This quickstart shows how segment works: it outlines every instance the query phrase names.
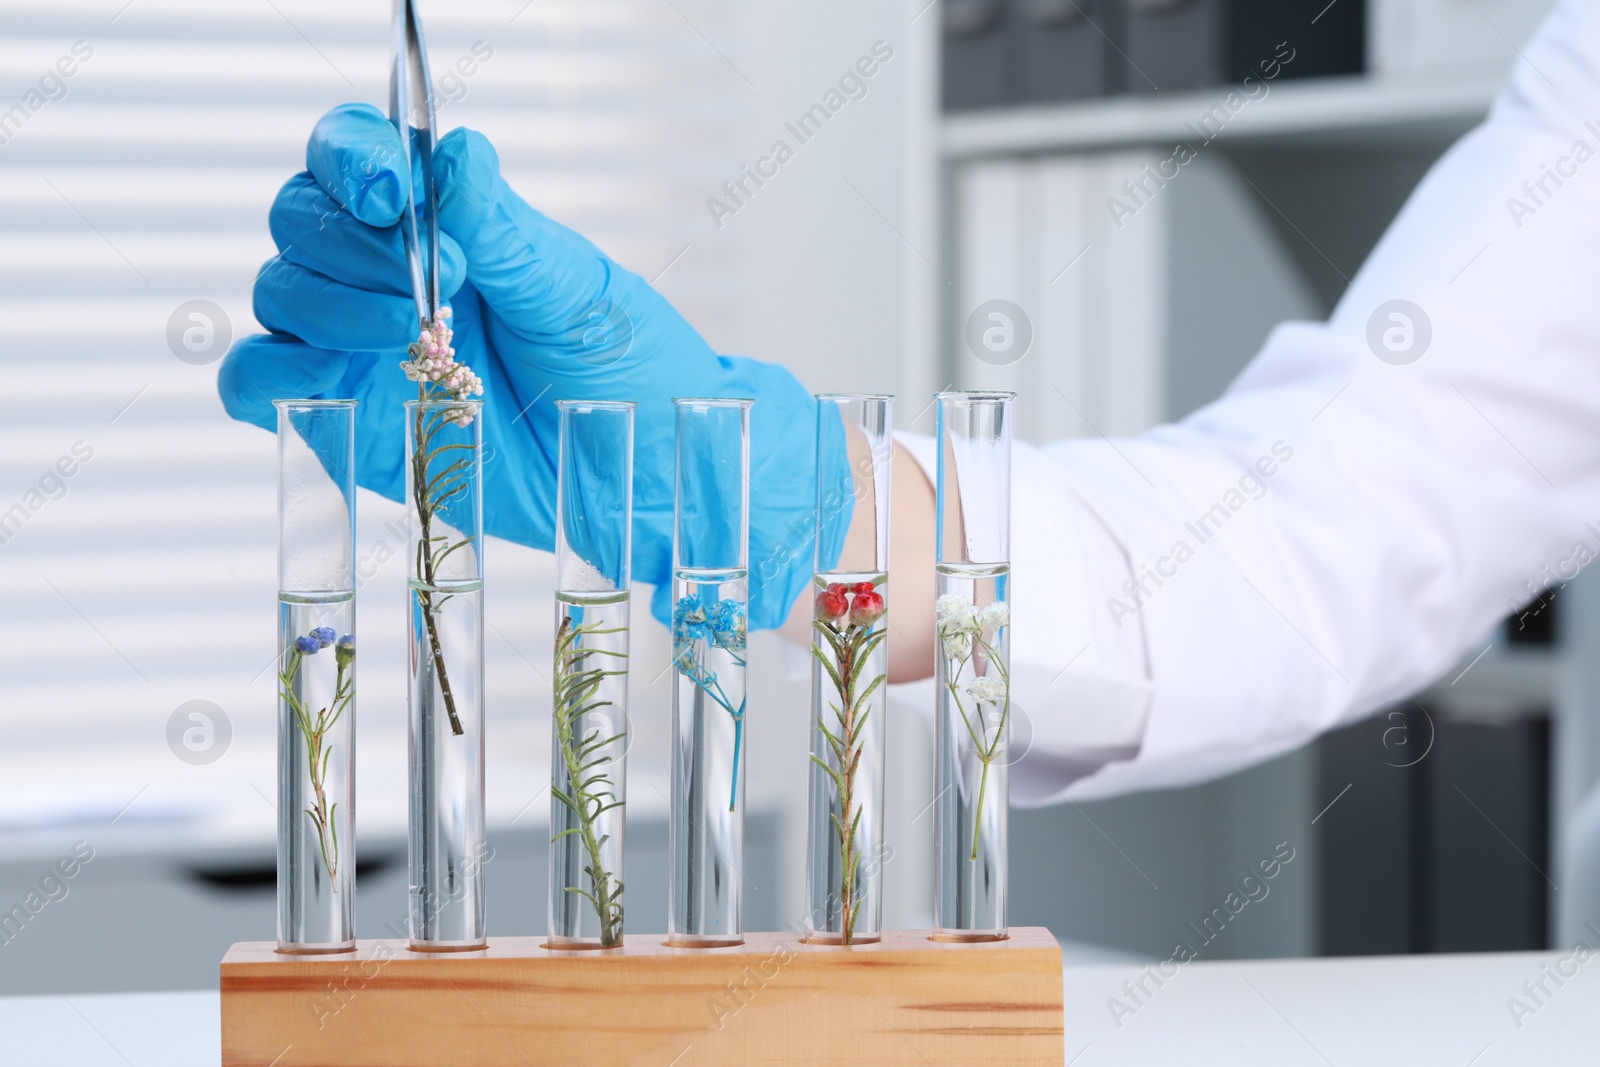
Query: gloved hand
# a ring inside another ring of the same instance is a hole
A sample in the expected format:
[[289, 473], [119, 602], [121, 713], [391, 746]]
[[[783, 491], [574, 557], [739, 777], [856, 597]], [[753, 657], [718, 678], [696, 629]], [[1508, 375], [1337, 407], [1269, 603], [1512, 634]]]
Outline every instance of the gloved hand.
[[[808, 582], [813, 560], [816, 410], [812, 396], [785, 368], [744, 358], [718, 356], [662, 296], [578, 235], [532, 209], [503, 181], [494, 147], [479, 133], [458, 128], [440, 139], [433, 158], [439, 205], [442, 298], [451, 308], [456, 356], [482, 379], [484, 388], [484, 512], [486, 532], [541, 549], [553, 549], [558, 398], [636, 401], [633, 577], [656, 585], [652, 614], [670, 620], [675, 417], [671, 398], [685, 396], [752, 398], [750, 458], [750, 627], [776, 628]], [[280, 252], [258, 275], [254, 292], [255, 317], [272, 333], [244, 338], [228, 353], [219, 376], [219, 393], [231, 416], [275, 429], [274, 398], [357, 398], [357, 483], [393, 499], [403, 499], [403, 403], [417, 392], [398, 367], [419, 330], [398, 223], [413, 176], [405, 172], [398, 132], [370, 105], [346, 104], [332, 110], [315, 127], [307, 151], [308, 171], [288, 180], [271, 209], [270, 228]], [[831, 515], [825, 538], [829, 560], [837, 557], [850, 516], [848, 504]], [[840, 456], [838, 480], [850, 485], [843, 447], [829, 448]]]

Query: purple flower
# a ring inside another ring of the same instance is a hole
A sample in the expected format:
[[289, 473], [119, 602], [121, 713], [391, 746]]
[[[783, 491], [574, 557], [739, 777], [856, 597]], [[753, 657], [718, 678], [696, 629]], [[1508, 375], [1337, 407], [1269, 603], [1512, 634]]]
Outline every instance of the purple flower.
[[314, 636], [302, 636], [296, 638], [294, 644], [296, 650], [303, 654], [308, 655], [314, 654], [318, 652], [322, 646], [320, 642]]
[[326, 626], [321, 626], [310, 631], [310, 636], [317, 640], [319, 646], [324, 648], [332, 645], [338, 635], [334, 629]]

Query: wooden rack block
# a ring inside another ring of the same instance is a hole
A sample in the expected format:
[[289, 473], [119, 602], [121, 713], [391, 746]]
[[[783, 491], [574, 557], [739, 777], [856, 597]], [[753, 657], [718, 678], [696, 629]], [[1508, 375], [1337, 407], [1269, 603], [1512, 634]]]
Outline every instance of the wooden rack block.
[[1060, 1067], [1064, 1059], [1062, 975], [1059, 945], [1044, 928], [1019, 928], [1006, 941], [977, 944], [933, 943], [924, 932], [888, 932], [880, 943], [849, 947], [811, 945], [788, 933], [751, 933], [744, 945], [713, 949], [668, 948], [655, 935], [629, 935], [620, 950], [551, 952], [539, 938], [493, 938], [486, 950], [466, 953], [416, 953], [394, 940], [361, 941], [355, 952], [318, 956], [278, 955], [271, 943], [236, 943], [221, 963], [223, 1067], [498, 1067], [624, 1065], [676, 1067], [824, 1064], [921, 1067]]

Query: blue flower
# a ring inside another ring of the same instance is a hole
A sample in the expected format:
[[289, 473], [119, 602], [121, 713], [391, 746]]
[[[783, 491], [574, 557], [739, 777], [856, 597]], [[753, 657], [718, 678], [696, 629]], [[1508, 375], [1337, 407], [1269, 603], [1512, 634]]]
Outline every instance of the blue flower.
[[353, 650], [355, 646], [355, 636], [352, 634], [346, 634], [338, 638], [337, 643], [337, 647], [342, 650]]
[[353, 634], [345, 634], [338, 639], [335, 646], [335, 652], [337, 663], [341, 669], [346, 666], [353, 660], [355, 653], [355, 639]]
[[679, 599], [674, 607], [673, 616], [673, 630], [676, 643], [681, 645], [710, 637], [712, 629], [705, 610], [698, 597], [690, 595]]
[[744, 714], [743, 699], [736, 710], [720, 683], [717, 675], [697, 655], [697, 642], [709, 641], [717, 647], [731, 652], [736, 665], [743, 667], [747, 633], [746, 608], [742, 600], [718, 599], [706, 606], [696, 595], [681, 597], [674, 606], [672, 624], [674, 640], [673, 667], [729, 714], [735, 722], [734, 774], [731, 787], [729, 811], [733, 810], [738, 793], [738, 765]]
[[736, 652], [742, 652], [746, 648], [747, 626], [745, 605], [740, 601], [728, 599], [718, 601], [712, 613], [711, 626], [715, 633], [714, 642], [720, 647]]
[[312, 636], [302, 636], [296, 638], [294, 642], [295, 648], [301, 653], [307, 655], [316, 654], [322, 646], [318, 639]]
[[320, 647], [325, 648], [333, 644], [338, 635], [334, 629], [326, 626], [322, 626], [313, 629], [309, 635], [317, 640]]

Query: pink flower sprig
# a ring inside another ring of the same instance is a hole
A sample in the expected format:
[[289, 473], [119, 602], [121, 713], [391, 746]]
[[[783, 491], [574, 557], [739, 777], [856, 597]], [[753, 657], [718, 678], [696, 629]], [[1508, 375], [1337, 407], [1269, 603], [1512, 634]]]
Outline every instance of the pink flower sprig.
[[452, 404], [435, 415], [418, 408], [414, 416], [410, 495], [420, 528], [415, 560], [416, 596], [427, 632], [429, 654], [453, 735], [460, 737], [464, 732], [441, 646], [437, 609], [451, 594], [441, 593], [436, 603], [437, 564], [458, 549], [470, 545], [475, 535], [453, 539], [449, 532], [434, 537], [433, 519], [449, 522], [446, 505], [468, 491], [473, 460], [448, 456], [447, 451], [473, 447], [461, 441], [435, 444], [444, 426], [467, 427], [474, 421], [477, 405], [460, 403], [483, 392], [482, 383], [469, 367], [456, 361], [451, 341], [454, 335], [447, 323], [451, 309], [440, 307], [435, 318], [423, 322], [418, 339], [408, 347], [409, 359], [400, 365], [408, 380], [418, 383], [418, 402]]
[[[452, 310], [447, 307], [440, 309], [438, 318], [424, 325], [417, 340], [408, 347], [409, 360], [399, 364], [407, 378], [419, 384], [428, 399], [463, 400], [483, 393], [482, 382], [471, 368], [455, 360], [455, 350], [450, 343], [454, 335], [447, 322]], [[472, 419], [469, 414], [452, 420], [464, 425]]]

